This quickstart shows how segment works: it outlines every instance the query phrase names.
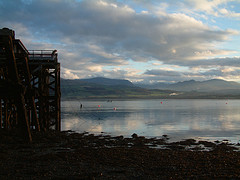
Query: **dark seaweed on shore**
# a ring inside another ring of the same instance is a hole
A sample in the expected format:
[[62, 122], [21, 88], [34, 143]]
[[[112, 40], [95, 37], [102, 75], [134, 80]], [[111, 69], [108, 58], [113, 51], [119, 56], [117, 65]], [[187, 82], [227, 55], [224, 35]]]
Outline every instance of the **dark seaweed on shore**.
[[129, 139], [122, 136], [113, 137], [105, 134], [100, 135], [96, 135], [85, 133], [77, 133], [69, 131], [65, 132], [56, 132], [52, 131], [46, 132], [33, 132], [33, 143], [24, 142], [15, 132], [0, 130], [1, 137], [0, 140], [0, 178], [3, 179], [172, 179], [223, 179], [227, 178], [236, 179], [240, 178], [240, 157], [239, 146], [230, 144], [227, 141], [219, 142], [197, 141], [193, 139], [188, 139], [177, 142], [168, 142], [168, 137], [164, 136], [161, 138], [147, 138], [134, 134]]

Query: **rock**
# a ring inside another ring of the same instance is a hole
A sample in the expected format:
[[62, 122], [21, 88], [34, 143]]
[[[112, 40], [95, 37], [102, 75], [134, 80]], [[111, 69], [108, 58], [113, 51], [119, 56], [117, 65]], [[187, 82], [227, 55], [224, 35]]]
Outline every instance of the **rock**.
[[137, 138], [138, 136], [135, 132], [133, 135], [132, 133], [132, 138]]

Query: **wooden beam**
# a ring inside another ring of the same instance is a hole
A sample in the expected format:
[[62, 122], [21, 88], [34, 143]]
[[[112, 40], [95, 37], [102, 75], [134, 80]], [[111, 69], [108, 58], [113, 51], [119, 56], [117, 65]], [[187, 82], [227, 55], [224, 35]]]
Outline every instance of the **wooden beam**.
[[30, 96], [29, 99], [30, 106], [33, 112], [32, 115], [33, 113], [33, 120], [35, 123], [36, 128], [39, 132], [40, 130], [40, 126], [38, 117], [37, 112], [35, 101], [34, 94], [33, 95], [31, 91], [32, 89], [31, 80], [31, 76], [28, 64], [28, 58], [26, 57], [24, 57], [23, 62], [24, 64], [23, 65], [25, 74], [26, 82], [26, 83], [28, 87], [28, 93], [30, 93], [29, 96]]
[[2, 122], [3, 124], [3, 120], [2, 115], [3, 117], [2, 108], [2, 99], [0, 99], [0, 128], [3, 128]]
[[[5, 52], [7, 59], [6, 66], [7, 64], [8, 72], [8, 79], [17, 85], [20, 85], [19, 88], [21, 85], [21, 83], [19, 78], [18, 73], [15, 56], [13, 48], [12, 36], [3, 36], [1, 37], [5, 47]], [[17, 106], [17, 110], [20, 117], [20, 121], [19, 122], [21, 127], [24, 131], [30, 142], [32, 141], [32, 138], [30, 130], [27, 112], [25, 105], [24, 92], [24, 87], [21, 88], [23, 89], [20, 89], [18, 96], [15, 100]]]

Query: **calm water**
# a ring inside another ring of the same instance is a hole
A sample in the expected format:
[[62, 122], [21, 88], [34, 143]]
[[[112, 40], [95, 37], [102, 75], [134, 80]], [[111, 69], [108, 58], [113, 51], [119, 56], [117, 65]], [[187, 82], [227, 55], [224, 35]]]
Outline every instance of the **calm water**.
[[[120, 135], [129, 136], [135, 133], [149, 137], [158, 137], [165, 134], [169, 135], [172, 140], [178, 140], [188, 138], [200, 139], [213, 141], [227, 139], [234, 143], [238, 143], [240, 139], [240, 100], [131, 100], [129, 101], [114, 101], [110, 102], [104, 101], [62, 101], [62, 130], [71, 130], [79, 132], [83, 132], [85, 131], [96, 134], [100, 134], [102, 132], [112, 135]], [[80, 104], [83, 104], [83, 108], [80, 110]]]

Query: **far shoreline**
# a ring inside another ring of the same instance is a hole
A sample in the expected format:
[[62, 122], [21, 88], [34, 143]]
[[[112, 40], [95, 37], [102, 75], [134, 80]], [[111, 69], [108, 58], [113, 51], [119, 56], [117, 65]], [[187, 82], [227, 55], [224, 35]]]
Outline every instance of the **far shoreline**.
[[92, 98], [86, 97], [71, 97], [65, 98], [67, 97], [63, 97], [62, 96], [61, 101], [69, 101], [86, 100], [92, 101], [96, 100], [100, 100], [104, 101], [111, 100], [115, 100], [119, 101], [124, 100], [166, 100], [170, 99], [181, 100], [213, 100], [240, 100], [240, 97], [237, 98], [233, 97], [220, 97], [204, 98], [200, 97], [186, 98], [173, 98], [159, 97], [155, 97], [137, 98], [119, 97], [90, 97]]

